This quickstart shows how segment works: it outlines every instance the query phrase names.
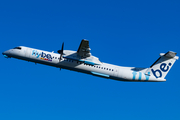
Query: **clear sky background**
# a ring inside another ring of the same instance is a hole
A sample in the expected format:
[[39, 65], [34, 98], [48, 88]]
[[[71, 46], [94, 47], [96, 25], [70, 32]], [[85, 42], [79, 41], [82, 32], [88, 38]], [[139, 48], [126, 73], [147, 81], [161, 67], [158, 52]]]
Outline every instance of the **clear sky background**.
[[[49, 1], [45, 0], [29, 0], [27, 1], [11, 0], [0, 1], [0, 52], [22, 45], [39, 49], [50, 51], [56, 51], [61, 49], [62, 42], [65, 42], [65, 49], [70, 50], [77, 50], [82, 39], [88, 39], [90, 44], [91, 53], [96, 56], [103, 62], [111, 63], [117, 65], [134, 67], [148, 67], [159, 57], [159, 53], [164, 53], [170, 50], [176, 52], [180, 55], [180, 0], [92, 0], [88, 1], [80, 0], [75, 1], [71, 0], [62, 1], [54, 0]], [[0, 119], [3, 120], [93, 120], [156, 120], [180, 120], [180, 79], [179, 75], [180, 60], [176, 62], [166, 77], [166, 82], [141, 83], [137, 82], [124, 82], [106, 79], [67, 70], [62, 69], [61, 71], [57, 68], [20, 60], [12, 58], [7, 60], [1, 54], [0, 71]]]

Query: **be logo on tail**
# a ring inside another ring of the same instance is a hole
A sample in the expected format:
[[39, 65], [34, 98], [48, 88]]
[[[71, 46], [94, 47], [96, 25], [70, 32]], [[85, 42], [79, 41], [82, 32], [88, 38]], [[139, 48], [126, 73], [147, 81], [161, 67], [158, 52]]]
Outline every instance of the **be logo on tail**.
[[168, 72], [168, 70], [169, 70], [171, 65], [173, 64], [169, 63], [168, 62], [168, 66], [166, 63], [162, 63], [160, 66], [160, 69], [155, 70], [151, 69], [151, 70], [153, 74], [156, 78], [161, 78], [162, 76], [162, 72]]

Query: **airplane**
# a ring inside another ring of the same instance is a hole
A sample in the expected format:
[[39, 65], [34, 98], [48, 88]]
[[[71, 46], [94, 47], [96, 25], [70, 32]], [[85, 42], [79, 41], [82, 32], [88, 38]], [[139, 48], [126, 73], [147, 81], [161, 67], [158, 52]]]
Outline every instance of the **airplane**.
[[11, 58], [11, 57], [27, 61], [32, 61], [30, 62], [38, 63], [55, 67], [62, 69], [66, 69], [70, 70], [84, 73], [105, 78], [110, 79], [121, 81], [125, 81], [144, 82], [159, 82], [166, 81], [165, 77], [173, 65], [175, 61], [179, 59], [175, 52], [169, 51], [166, 53], [160, 53], [160, 57], [148, 68], [128, 67], [119, 66], [106, 63], [102, 62], [96, 57], [91, 54], [89, 45], [89, 41], [85, 39], [84, 38], [81, 42], [79, 47], [77, 51], [68, 50], [64, 50], [64, 44], [63, 42], [61, 50], [56, 51], [59, 53], [54, 53], [54, 51], [50, 52], [33, 48], [23, 46], [19, 46], [12, 49], [7, 50], [2, 53], [3, 54], [5, 58]]

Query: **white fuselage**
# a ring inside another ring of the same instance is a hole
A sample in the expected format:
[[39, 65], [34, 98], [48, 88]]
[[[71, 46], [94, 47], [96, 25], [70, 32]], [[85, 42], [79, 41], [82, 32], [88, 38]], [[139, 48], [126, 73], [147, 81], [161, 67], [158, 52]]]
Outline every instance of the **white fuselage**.
[[[21, 49], [11, 49], [4, 52], [3, 51], [3, 55], [5, 55], [8, 57], [13, 57], [15, 58], [33, 62], [43, 64], [60, 68], [67, 69], [71, 70], [85, 73], [101, 77], [117, 80], [124, 81], [166, 81], [165, 79], [155, 78], [154, 76], [150, 75], [146, 75], [145, 72], [149, 68], [143, 68], [127, 67], [123, 67], [115, 65], [99, 62], [99, 64], [86, 64], [86, 62], [82, 62], [82, 60], [81, 59], [77, 60], [74, 60], [71, 56], [71, 58], [67, 56], [76, 55], [76, 51], [72, 51], [66, 50], [65, 53], [69, 53], [64, 55], [63, 56], [62, 60], [59, 60], [60, 56], [61, 55], [53, 52], [51, 52], [45, 51], [32, 48], [21, 46]], [[96, 57], [92, 56], [94, 59], [98, 59]], [[83, 60], [85, 61], [87, 59]]]

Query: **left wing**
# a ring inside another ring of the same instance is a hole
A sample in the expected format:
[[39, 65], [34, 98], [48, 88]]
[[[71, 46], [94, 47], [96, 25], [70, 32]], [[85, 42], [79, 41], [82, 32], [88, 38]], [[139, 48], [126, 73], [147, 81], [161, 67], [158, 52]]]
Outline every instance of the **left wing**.
[[72, 52], [73, 53], [69, 53], [65, 56], [62, 57], [70, 59], [77, 61], [90, 65], [100, 65], [101, 63], [98, 58], [92, 55], [91, 56], [90, 50], [91, 50], [89, 46], [89, 41], [84, 39], [81, 41], [81, 43], [76, 53]]
[[91, 55], [90, 50], [91, 50], [89, 46], [89, 41], [84, 39], [81, 41], [81, 43], [77, 51], [78, 55], [82, 57], [83, 58], [90, 57]]

